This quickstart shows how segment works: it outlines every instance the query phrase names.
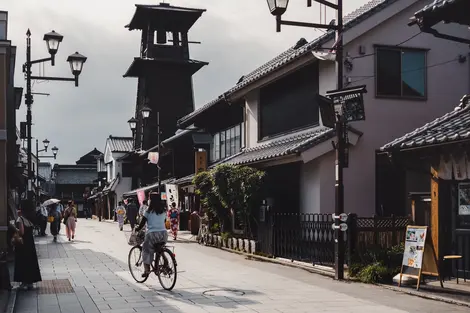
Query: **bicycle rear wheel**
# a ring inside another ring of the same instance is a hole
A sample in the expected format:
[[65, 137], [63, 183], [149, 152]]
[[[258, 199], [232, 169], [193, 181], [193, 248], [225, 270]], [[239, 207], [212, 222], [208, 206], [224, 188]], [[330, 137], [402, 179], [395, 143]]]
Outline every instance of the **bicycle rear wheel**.
[[148, 278], [148, 276], [144, 277], [142, 277], [142, 275], [145, 271], [143, 263], [142, 252], [142, 247], [140, 246], [134, 246], [130, 251], [128, 257], [128, 264], [130, 272], [135, 281], [139, 283], [144, 283]]
[[167, 248], [163, 248], [160, 253], [157, 261], [156, 259], [157, 271], [157, 275], [162, 288], [169, 291], [173, 289], [176, 283], [177, 277], [177, 263], [174, 255], [172, 251]]

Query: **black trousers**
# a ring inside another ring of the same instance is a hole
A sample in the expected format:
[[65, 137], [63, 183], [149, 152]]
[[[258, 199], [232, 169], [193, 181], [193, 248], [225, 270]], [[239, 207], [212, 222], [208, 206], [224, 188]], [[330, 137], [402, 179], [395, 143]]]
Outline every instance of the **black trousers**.
[[41, 235], [45, 235], [46, 234], [47, 222], [47, 218], [48, 217], [42, 216], [39, 221], [40, 224], [39, 224], [41, 232]]

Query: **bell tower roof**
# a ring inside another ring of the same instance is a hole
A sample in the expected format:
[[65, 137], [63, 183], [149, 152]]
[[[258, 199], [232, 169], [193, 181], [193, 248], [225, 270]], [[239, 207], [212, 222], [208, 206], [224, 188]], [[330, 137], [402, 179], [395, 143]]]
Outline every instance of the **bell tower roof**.
[[161, 3], [157, 5], [148, 5], [136, 4], [136, 9], [134, 15], [129, 24], [124, 26], [130, 30], [158, 29], [168, 31], [174, 31], [187, 32], [206, 10], [204, 9], [198, 9], [173, 6], [167, 3]]

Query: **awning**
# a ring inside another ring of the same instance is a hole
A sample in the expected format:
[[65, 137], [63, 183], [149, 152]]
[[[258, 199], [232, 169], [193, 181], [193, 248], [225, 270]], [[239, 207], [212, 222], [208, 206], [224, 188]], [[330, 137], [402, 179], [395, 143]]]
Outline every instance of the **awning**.
[[108, 186], [104, 188], [102, 192], [106, 195], [107, 194], [110, 192], [114, 192], [118, 184], [120, 179], [120, 175], [118, 174], [111, 182]]
[[[158, 188], [158, 182], [151, 185], [145, 186], [147, 187], [143, 187], [133, 190], [129, 191], [123, 194], [123, 197], [136, 196], [137, 194], [137, 192], [143, 191], [145, 192], [153, 190]], [[161, 181], [161, 185], [169, 184], [170, 183], [174, 183], [175, 179], [173, 178], [169, 178], [171, 179], [168, 179]]]

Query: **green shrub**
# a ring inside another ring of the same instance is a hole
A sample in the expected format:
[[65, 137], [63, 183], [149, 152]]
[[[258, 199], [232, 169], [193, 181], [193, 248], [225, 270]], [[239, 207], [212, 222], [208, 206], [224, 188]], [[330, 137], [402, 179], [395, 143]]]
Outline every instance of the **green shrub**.
[[378, 262], [371, 264], [367, 265], [361, 269], [358, 273], [357, 277], [361, 282], [368, 283], [377, 283], [383, 281], [389, 274], [388, 270], [386, 266], [379, 262]]
[[349, 273], [350, 277], [355, 277], [365, 283], [388, 283], [392, 282], [393, 277], [400, 272], [404, 249], [404, 244], [399, 244], [388, 249], [384, 249], [380, 247], [369, 248], [358, 251], [356, 253], [352, 258], [352, 263], [349, 267]]

